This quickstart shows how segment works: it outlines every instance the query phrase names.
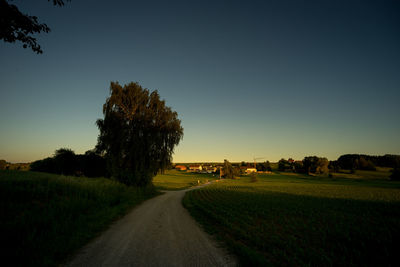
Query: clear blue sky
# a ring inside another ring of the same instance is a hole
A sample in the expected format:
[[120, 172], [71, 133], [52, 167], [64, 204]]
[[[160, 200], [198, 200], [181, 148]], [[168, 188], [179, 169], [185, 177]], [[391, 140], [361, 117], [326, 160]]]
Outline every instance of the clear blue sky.
[[157, 89], [168, 105], [178, 112], [184, 128], [184, 139], [176, 149], [174, 162], [213, 161], [250, 161], [255, 157], [263, 157], [271, 161], [292, 157], [299, 160], [308, 155], [316, 155], [334, 159], [344, 153], [400, 154], [400, 5], [398, 1], [323, 1], [129, 1], [83, 1], [73, 0], [62, 8], [53, 6], [46, 1], [29, 1], [15, 0], [15, 4], [28, 14], [35, 15], [52, 29], [51, 33], [37, 35], [45, 54], [38, 55], [18, 44], [0, 43], [0, 157], [12, 162], [28, 162], [52, 155], [57, 148], [68, 147], [81, 154], [95, 146], [98, 134], [95, 120], [102, 117], [102, 107], [109, 92], [110, 81], [128, 82], [135, 81], [152, 90]]

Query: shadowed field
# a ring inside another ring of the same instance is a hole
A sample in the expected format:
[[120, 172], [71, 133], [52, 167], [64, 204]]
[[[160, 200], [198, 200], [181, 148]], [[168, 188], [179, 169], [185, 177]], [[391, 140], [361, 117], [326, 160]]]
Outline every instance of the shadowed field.
[[260, 265], [270, 264], [279, 266], [288, 265], [316, 265], [320, 266], [339, 265], [376, 265], [393, 265], [397, 260], [397, 252], [395, 248], [400, 236], [400, 183], [388, 181], [384, 178], [376, 179], [322, 178], [283, 173], [259, 176], [259, 182], [251, 183], [249, 178], [243, 177], [239, 180], [226, 180], [201, 189], [188, 192], [183, 201], [184, 205], [209, 233], [213, 234], [230, 248], [240, 259], [243, 264]]

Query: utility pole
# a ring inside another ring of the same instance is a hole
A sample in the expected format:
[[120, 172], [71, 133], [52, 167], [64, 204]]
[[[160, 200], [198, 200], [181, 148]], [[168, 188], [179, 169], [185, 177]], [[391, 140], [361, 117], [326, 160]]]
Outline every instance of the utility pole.
[[256, 170], [256, 160], [260, 159], [264, 159], [266, 157], [259, 157], [257, 158], [253, 157], [254, 161], [254, 167]]

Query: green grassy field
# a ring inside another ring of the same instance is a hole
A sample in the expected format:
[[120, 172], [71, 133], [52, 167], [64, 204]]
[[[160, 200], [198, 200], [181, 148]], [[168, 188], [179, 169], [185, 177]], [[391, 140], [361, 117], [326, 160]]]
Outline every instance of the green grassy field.
[[157, 189], [164, 190], [179, 190], [191, 187], [199, 184], [203, 184], [209, 181], [214, 180], [218, 178], [210, 174], [201, 174], [175, 170], [169, 170], [164, 174], [160, 174], [153, 178], [153, 183]]
[[13, 266], [56, 266], [63, 262], [69, 255], [82, 246], [103, 230], [114, 220], [139, 203], [158, 194], [153, 188], [143, 189], [134, 188], [103, 178], [68, 177], [42, 173], [10, 171], [0, 171], [0, 235], [2, 243], [1, 256], [2, 263], [9, 263]]
[[355, 173], [351, 174], [349, 170], [343, 170], [342, 172], [338, 173], [334, 173], [334, 177], [352, 178], [355, 179], [370, 179], [389, 180], [389, 175], [390, 177], [392, 168], [388, 168], [379, 167], [378, 166], [376, 171], [372, 171], [356, 170]]
[[248, 266], [264, 265], [283, 266], [291, 265], [302, 266], [330, 266], [334, 265], [349, 266], [389, 266], [398, 264], [396, 244], [400, 241], [400, 183], [390, 181], [373, 173], [363, 173], [367, 178], [358, 177], [354, 179], [337, 177], [329, 178], [304, 176], [287, 173], [260, 175], [257, 183], [251, 183], [249, 177], [242, 177], [238, 180], [225, 180], [200, 189], [188, 192], [183, 201], [184, 205], [197, 220], [204, 226], [205, 230], [214, 235], [239, 257], [241, 264]]

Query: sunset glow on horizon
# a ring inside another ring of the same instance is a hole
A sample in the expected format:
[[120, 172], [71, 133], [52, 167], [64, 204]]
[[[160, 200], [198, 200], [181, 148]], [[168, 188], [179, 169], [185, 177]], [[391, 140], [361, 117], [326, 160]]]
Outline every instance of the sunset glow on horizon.
[[331, 2], [309, 1], [201, 1], [190, 3], [186, 1], [150, 2], [124, 1], [73, 1], [61, 8], [55, 8], [47, 2], [16, 1], [23, 11], [36, 16], [53, 30], [49, 33], [36, 35], [45, 53], [38, 55], [18, 44], [0, 43], [0, 158], [12, 162], [30, 162], [51, 156], [56, 149], [67, 147], [80, 154], [95, 147], [99, 132], [95, 124], [96, 120], [102, 117], [102, 107], [109, 94], [110, 81], [117, 81], [121, 84], [136, 82], [152, 91], [157, 90], [168, 106], [177, 112], [184, 129], [184, 138], [175, 150], [173, 162], [222, 162], [225, 158], [232, 162], [252, 162], [254, 157], [275, 162], [282, 158], [300, 160], [307, 156], [315, 155], [335, 160], [341, 155], [351, 153], [375, 155], [400, 154], [399, 134], [400, 130], [400, 49], [400, 4], [395, 1], [337, 1]]

